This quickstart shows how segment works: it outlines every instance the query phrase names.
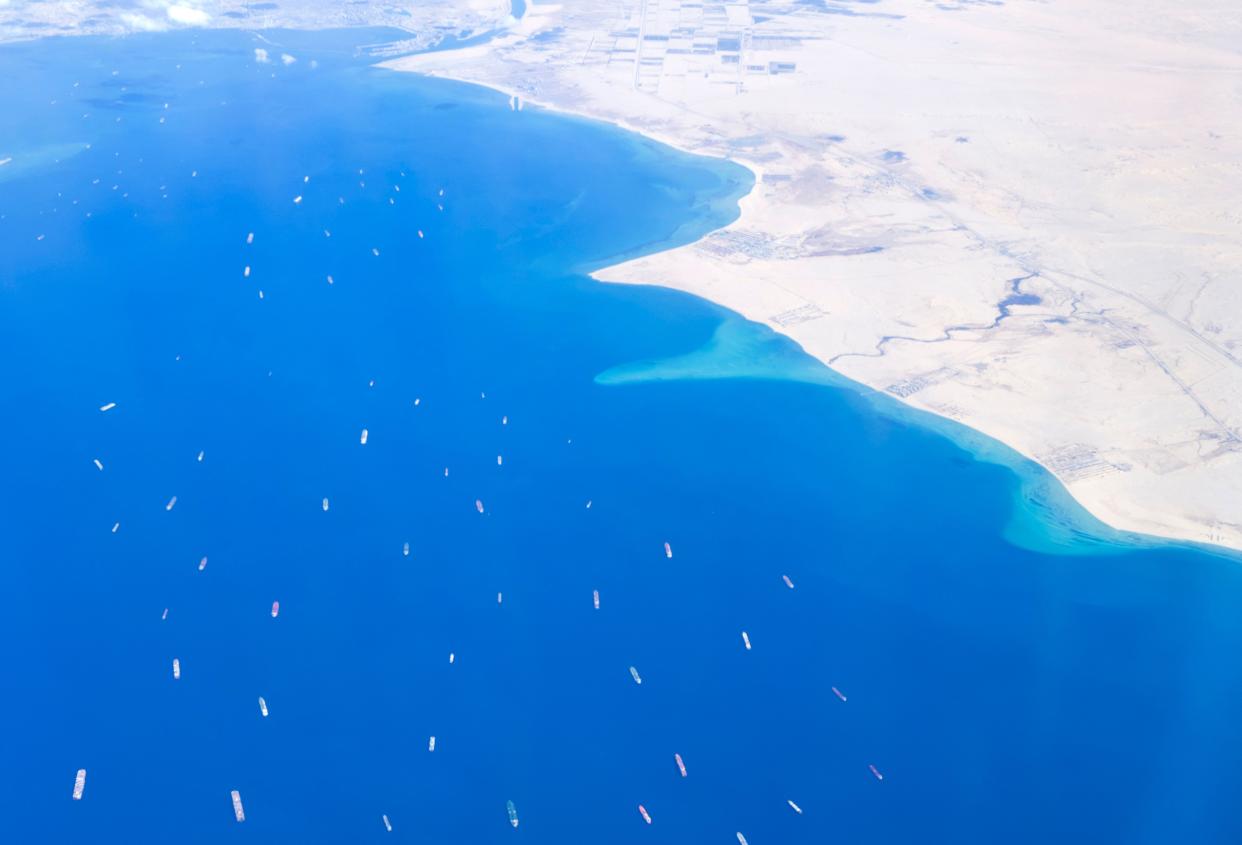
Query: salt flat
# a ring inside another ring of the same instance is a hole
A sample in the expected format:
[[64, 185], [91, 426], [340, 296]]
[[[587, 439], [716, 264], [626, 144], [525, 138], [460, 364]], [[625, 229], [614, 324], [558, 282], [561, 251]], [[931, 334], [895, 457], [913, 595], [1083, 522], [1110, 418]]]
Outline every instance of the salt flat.
[[1226, 0], [1175, 2], [921, 2], [917, 0], [703, 3], [650, 1], [625, 4], [591, 2], [534, 6], [505, 36], [478, 47], [398, 58], [387, 66], [485, 84], [541, 105], [616, 123], [690, 151], [733, 159], [753, 169], [758, 181], [735, 223], [695, 244], [610, 267], [595, 275], [606, 281], [664, 285], [704, 296], [784, 333], [836, 370], [914, 406], [960, 421], [1008, 444], [1049, 468], [1090, 511], [1117, 528], [1242, 548], [1242, 209], [1242, 8]]

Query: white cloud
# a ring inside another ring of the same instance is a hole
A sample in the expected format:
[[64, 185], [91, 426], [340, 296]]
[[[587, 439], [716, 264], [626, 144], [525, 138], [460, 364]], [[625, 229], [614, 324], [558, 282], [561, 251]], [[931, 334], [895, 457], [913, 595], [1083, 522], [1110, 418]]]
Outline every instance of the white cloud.
[[287, 66], [291, 65], [297, 61], [296, 57], [286, 53], [281, 55], [281, 60], [283, 64]]
[[254, 51], [255, 61], [258, 63], [269, 63], [270, 61], [269, 55], [265, 48], [255, 48]]
[[203, 26], [210, 22], [210, 15], [199, 9], [184, 5], [170, 5], [167, 10], [167, 14], [170, 20], [176, 23], [191, 26]]
[[161, 31], [167, 28], [164, 22], [152, 19], [142, 14], [128, 13], [124, 13], [120, 16], [123, 24], [129, 29], [135, 31]]

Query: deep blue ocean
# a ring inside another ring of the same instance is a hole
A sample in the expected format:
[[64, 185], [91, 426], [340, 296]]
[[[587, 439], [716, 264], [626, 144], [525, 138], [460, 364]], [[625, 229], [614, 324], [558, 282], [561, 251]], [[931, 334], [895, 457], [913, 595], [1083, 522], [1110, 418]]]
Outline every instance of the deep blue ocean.
[[[691, 240], [732, 219], [752, 177], [738, 166], [683, 155], [612, 128], [525, 108], [492, 91], [373, 68], [352, 46], [391, 37], [384, 33], [188, 33], [46, 41], [0, 47], [0, 233], [0, 841], [16, 843], [735, 843], [738, 831], [753, 845], [868, 843], [1242, 842], [1242, 566], [1230, 556], [1114, 535], [1025, 494], [1048, 480], [1031, 466], [819, 369], [794, 346], [705, 301], [665, 289], [602, 285], [584, 274], [616, 258]], [[731, 371], [728, 350], [762, 349], [763, 372]], [[70, 798], [77, 769], [88, 770], [83, 800]], [[247, 821], [235, 822], [229, 792], [239, 790]]]

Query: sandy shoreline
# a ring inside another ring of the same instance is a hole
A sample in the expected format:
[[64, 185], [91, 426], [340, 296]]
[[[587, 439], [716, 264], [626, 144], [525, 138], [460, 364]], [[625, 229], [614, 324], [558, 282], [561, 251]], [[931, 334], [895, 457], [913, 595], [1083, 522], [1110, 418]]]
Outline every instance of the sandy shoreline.
[[[1228, 186], [1242, 187], [1242, 141], [1222, 131], [1242, 108], [1225, 102], [1226, 113], [1205, 108], [1242, 68], [1242, 55], [1219, 48], [1205, 29], [1173, 34], [1118, 32], [1090, 61], [1100, 66], [1097, 94], [1069, 104], [1059, 94], [1074, 87], [1054, 70], [1063, 44], [1094, 45], [1109, 15], [1085, 21], [1048, 9], [1014, 13], [984, 8], [939, 17], [916, 4], [892, 3], [906, 18], [853, 19], [799, 14], [756, 23], [744, 6], [726, 23], [752, 45], [771, 42], [767, 66], [792, 72], [722, 73], [710, 58], [664, 46], [688, 27], [637, 15], [618, 22], [609, 10], [533, 6], [511, 33], [480, 47], [400, 58], [383, 65], [486, 86], [549, 110], [605, 121], [689, 153], [727, 158], [755, 172], [756, 188], [742, 200], [739, 220], [694, 244], [628, 261], [593, 274], [603, 281], [663, 285], [702, 296], [795, 339], [804, 350], [848, 378], [988, 435], [1049, 470], [1090, 513], [1119, 530], [1242, 549], [1242, 299], [1226, 282], [1242, 261]], [[912, 90], [876, 83], [878, 92], [833, 90], [827, 80], [842, 79], [841, 59], [910, 83]], [[920, 85], [883, 54], [917, 34], [925, 54], [908, 63], [937, 74], [946, 94]], [[959, 55], [971, 56], [1001, 79], [974, 90], [976, 72]], [[647, 40], [656, 30], [660, 75], [650, 79]], [[1126, 97], [1125, 85], [1146, 84], [1142, 102]], [[608, 52], [598, 52], [602, 32], [614, 37]], [[1139, 45], [1152, 55], [1146, 64], [1132, 59]], [[1020, 107], [991, 96], [999, 92], [1022, 101]], [[1068, 74], [1083, 79], [1086, 58]], [[743, 45], [738, 62], [755, 69]], [[1189, 109], [1175, 104], [1197, 90]]]

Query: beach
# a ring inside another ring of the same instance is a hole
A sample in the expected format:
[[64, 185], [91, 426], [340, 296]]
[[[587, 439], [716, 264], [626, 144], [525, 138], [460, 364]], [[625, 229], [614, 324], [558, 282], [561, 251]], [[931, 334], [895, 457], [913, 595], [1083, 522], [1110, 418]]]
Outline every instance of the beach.
[[896, 2], [771, 10], [727, 3], [723, 16], [691, 6], [532, 5], [509, 33], [471, 49], [403, 57], [384, 66], [487, 85], [530, 104], [613, 123], [679, 149], [741, 163], [757, 175], [736, 222], [694, 244], [595, 270], [601, 281], [666, 286], [700, 295], [794, 339], [807, 352], [848, 378], [998, 439], [1049, 470], [1091, 514], [1120, 530], [1242, 549], [1242, 330], [1242, 298], [1231, 283], [1242, 252], [1228, 186], [1241, 180], [1240, 104], [1228, 93], [1242, 62], [1228, 35], [1240, 26], [1219, 4], [1143, 5], [1144, 15], [1122, 14], [1109, 3], [1086, 12], [1065, 7]]

